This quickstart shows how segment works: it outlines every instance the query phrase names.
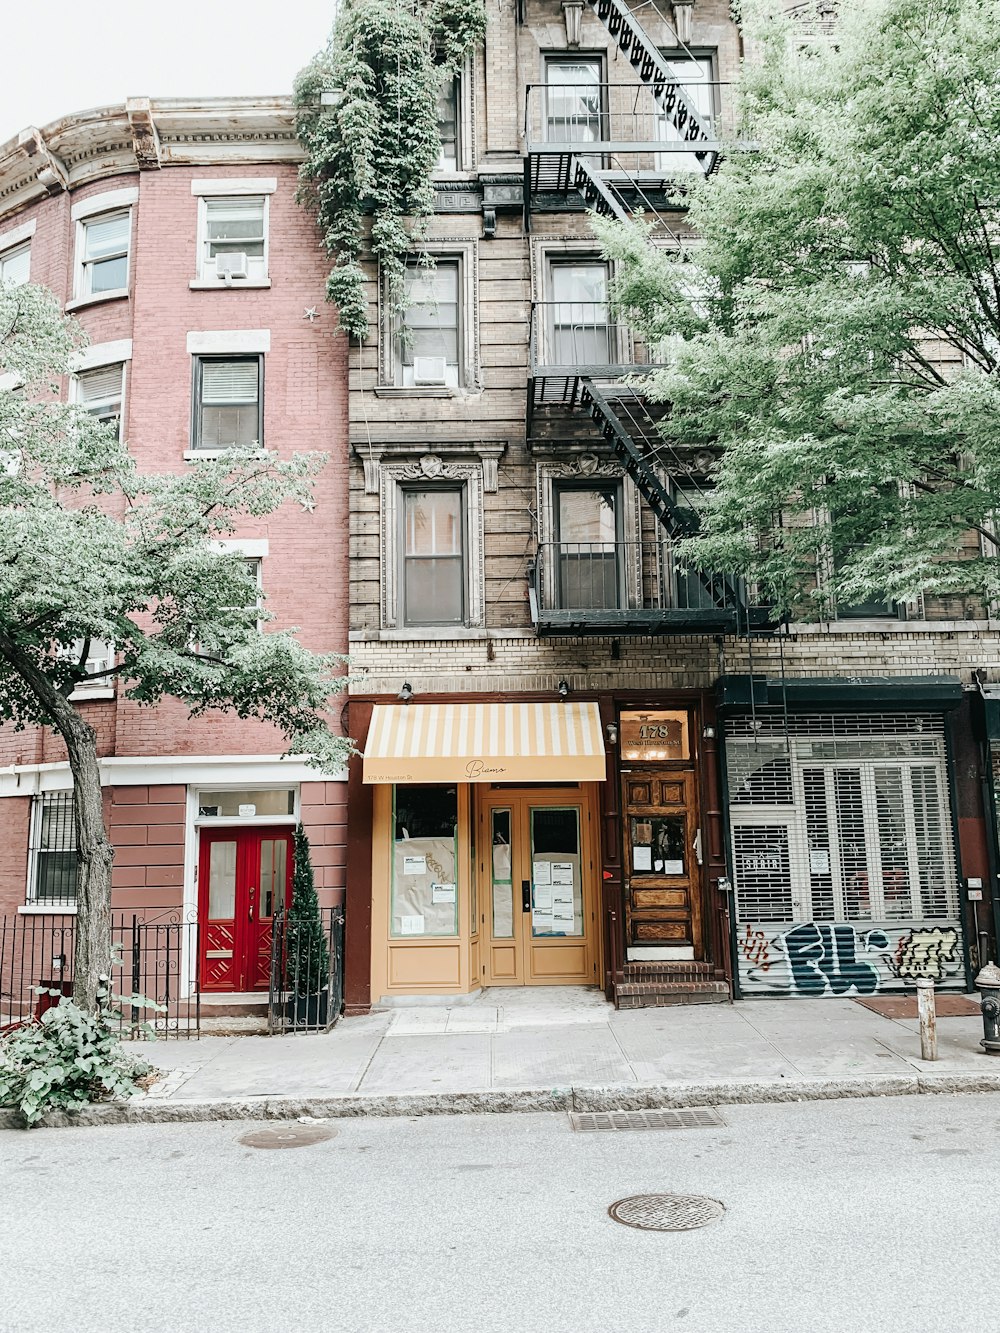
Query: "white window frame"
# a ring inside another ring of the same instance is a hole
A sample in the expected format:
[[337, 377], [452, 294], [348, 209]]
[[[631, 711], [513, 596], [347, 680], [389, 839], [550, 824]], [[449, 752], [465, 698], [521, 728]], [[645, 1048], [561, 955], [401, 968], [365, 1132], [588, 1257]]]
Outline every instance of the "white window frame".
[[402, 369], [396, 351], [400, 325], [389, 308], [385, 278], [379, 280], [380, 303], [379, 385], [376, 391], [380, 396], [396, 394], [409, 396], [452, 397], [481, 392], [478, 291], [478, 238], [457, 238], [453, 240], [428, 242], [421, 248], [437, 260], [458, 263], [459, 349], [458, 384], [439, 386], [407, 386], [402, 383]]
[[[26, 241], [0, 252], [0, 281], [11, 282], [15, 285], [22, 285], [30, 281], [31, 241]], [[8, 276], [7, 270], [10, 265], [22, 255], [27, 256], [27, 269], [24, 277], [16, 280]]]
[[[132, 188], [107, 192], [94, 196], [72, 207], [71, 218], [76, 224], [76, 237], [74, 271], [74, 299], [66, 304], [68, 310], [80, 305], [120, 298], [128, 297], [132, 268], [133, 209], [138, 199], [138, 189]], [[92, 262], [85, 259], [87, 227], [120, 214], [127, 214], [129, 223], [124, 253], [126, 260], [126, 277], [124, 286], [95, 293], [89, 290], [89, 267]]]
[[31, 245], [36, 229], [35, 219], [31, 221], [9, 229], [0, 234], [0, 279], [3, 279], [3, 269], [5, 264], [22, 252], [27, 250], [28, 256], [28, 274], [22, 281], [30, 281]]
[[[118, 402], [118, 440], [122, 441], [124, 434], [124, 424], [126, 381], [126, 361], [117, 362], [113, 361], [79, 368], [74, 372], [72, 380], [72, 399], [78, 405], [90, 412], [95, 405], [99, 406], [100, 402], [87, 404], [83, 391], [87, 376], [118, 366], [120, 372]], [[103, 419], [98, 411], [93, 413], [99, 420]], [[108, 399], [109, 404], [114, 400]]]
[[[258, 289], [270, 287], [269, 272], [269, 195], [263, 192], [254, 196], [234, 192], [226, 195], [209, 194], [198, 196], [198, 209], [196, 267], [196, 278], [189, 284], [193, 288], [236, 290], [241, 289]], [[230, 279], [227, 283], [226, 276], [218, 274], [215, 260], [208, 257], [208, 220], [210, 203], [223, 199], [244, 199], [250, 197], [260, 199], [262, 213], [263, 257], [247, 256], [248, 275], [247, 279]]]
[[[106, 676], [97, 680], [80, 682], [74, 688], [70, 697], [71, 701], [86, 699], [110, 699], [115, 697], [115, 676]], [[115, 665], [116, 653], [114, 645], [106, 640], [92, 639], [89, 654], [84, 667], [89, 672], [105, 670]], [[82, 638], [75, 641], [65, 655], [69, 660], [78, 660], [84, 642]]]

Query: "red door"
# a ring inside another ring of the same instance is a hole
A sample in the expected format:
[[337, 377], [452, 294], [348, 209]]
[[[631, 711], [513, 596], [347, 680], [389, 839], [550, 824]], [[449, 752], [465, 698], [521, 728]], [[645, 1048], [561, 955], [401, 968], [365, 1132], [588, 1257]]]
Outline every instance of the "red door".
[[292, 868], [292, 830], [255, 828], [205, 831], [201, 832], [199, 872], [199, 920], [201, 924], [200, 986], [204, 991], [254, 992], [268, 989], [273, 915], [290, 900]]

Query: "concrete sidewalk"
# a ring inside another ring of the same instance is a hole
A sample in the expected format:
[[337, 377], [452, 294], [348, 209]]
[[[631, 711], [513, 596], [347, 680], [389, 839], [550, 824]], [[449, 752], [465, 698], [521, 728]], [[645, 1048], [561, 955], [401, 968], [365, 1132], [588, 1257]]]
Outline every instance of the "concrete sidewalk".
[[917, 1019], [886, 1019], [849, 999], [769, 1000], [617, 1012], [597, 989], [491, 989], [469, 1004], [396, 1008], [342, 1021], [329, 1033], [281, 1037], [235, 1036], [132, 1044], [132, 1048], [164, 1072], [161, 1081], [130, 1103], [94, 1106], [71, 1118], [53, 1117], [45, 1123], [289, 1118], [296, 1116], [391, 1115], [530, 1110], [593, 1110], [902, 1095], [917, 1093], [1000, 1091], [1000, 1064], [981, 1052], [982, 1021], [975, 1015], [938, 1019], [939, 1061], [921, 1061]]

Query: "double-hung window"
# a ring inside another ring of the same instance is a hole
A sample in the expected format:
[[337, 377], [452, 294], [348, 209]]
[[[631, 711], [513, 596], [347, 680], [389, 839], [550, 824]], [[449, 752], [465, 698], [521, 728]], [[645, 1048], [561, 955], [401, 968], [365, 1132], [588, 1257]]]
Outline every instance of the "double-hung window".
[[235, 195], [229, 196], [203, 197], [199, 203], [202, 210], [201, 249], [199, 259], [199, 278], [206, 279], [216, 278], [235, 283], [245, 279], [259, 282], [267, 279], [267, 195]]
[[621, 557], [622, 553], [622, 497], [620, 483], [607, 482], [600, 485], [555, 484], [553, 497], [556, 534], [556, 588], [559, 609], [614, 609], [622, 605]]
[[580, 366], [590, 365], [605, 366], [612, 362], [612, 335], [608, 299], [608, 266], [599, 260], [581, 259], [577, 260], [551, 260], [549, 279], [551, 300], [548, 306], [548, 363], [555, 365]]
[[259, 355], [244, 356], [196, 356], [194, 360], [194, 400], [192, 446], [194, 450], [214, 451], [231, 448], [262, 446], [262, 409], [263, 357]]
[[33, 801], [29, 858], [29, 901], [50, 905], [75, 905], [77, 893], [78, 868], [72, 792], [49, 792], [35, 797]]
[[457, 258], [440, 258], [432, 269], [411, 264], [407, 269], [404, 278], [405, 308], [396, 332], [397, 383], [405, 387], [457, 387], [462, 383], [461, 272], [461, 261]]
[[467, 601], [464, 518], [465, 504], [464, 487], [405, 488], [402, 492], [401, 519], [402, 523], [401, 558], [402, 618], [406, 626], [460, 625], [465, 624]]
[[81, 222], [80, 269], [79, 273], [78, 296], [83, 299], [109, 293], [126, 291], [128, 286], [131, 209], [125, 209], [88, 218]]
[[77, 400], [88, 412], [102, 422], [115, 424], [120, 439], [123, 396], [124, 364], [118, 363], [78, 372], [76, 377], [77, 387]]
[[461, 79], [457, 76], [443, 82], [438, 94], [437, 114], [441, 147], [436, 170], [454, 173], [460, 169], [461, 161], [461, 140], [460, 119]]
[[29, 281], [30, 269], [30, 242], [10, 248], [0, 254], [0, 280], [14, 285], [20, 285]]
[[603, 101], [603, 62], [599, 59], [587, 59], [553, 56], [546, 58], [544, 67], [546, 88], [545, 135], [547, 142], [590, 143], [602, 139]]
[[[667, 51], [662, 54], [679, 83], [684, 97], [710, 135], [714, 134], [714, 122], [716, 114], [716, 85], [714, 79], [714, 61], [711, 55], [693, 55], [687, 52]], [[704, 172], [704, 167], [693, 152], [681, 150], [679, 146], [684, 141], [682, 133], [678, 131], [670, 115], [663, 114], [656, 118], [657, 139], [672, 147], [656, 156], [656, 169], [664, 173], [685, 172]]]

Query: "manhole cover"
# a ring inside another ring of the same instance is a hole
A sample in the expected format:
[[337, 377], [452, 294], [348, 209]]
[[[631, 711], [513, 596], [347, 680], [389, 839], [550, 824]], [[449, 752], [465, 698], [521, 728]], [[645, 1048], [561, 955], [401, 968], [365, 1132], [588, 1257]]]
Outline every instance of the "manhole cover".
[[570, 1112], [571, 1127], [578, 1131], [604, 1131], [674, 1129], [723, 1126], [725, 1122], [714, 1108], [700, 1107], [682, 1109], [597, 1112]]
[[335, 1129], [319, 1125], [285, 1125], [251, 1131], [239, 1137], [237, 1141], [245, 1146], [261, 1149], [281, 1149], [300, 1148], [328, 1140], [336, 1135]]
[[719, 1201], [708, 1197], [667, 1194], [649, 1194], [624, 1198], [611, 1205], [608, 1211], [613, 1220], [634, 1228], [658, 1231], [682, 1231], [700, 1228], [716, 1221], [725, 1214], [725, 1206]]

